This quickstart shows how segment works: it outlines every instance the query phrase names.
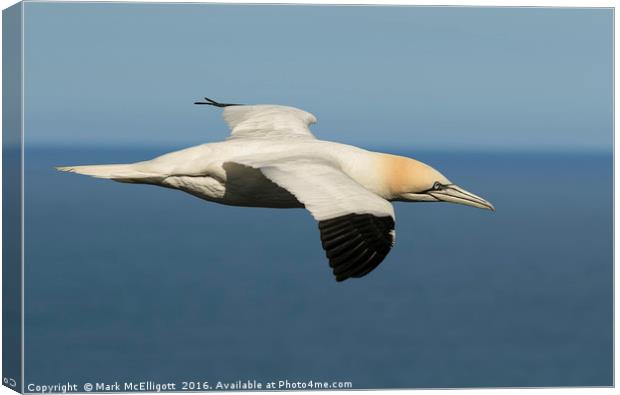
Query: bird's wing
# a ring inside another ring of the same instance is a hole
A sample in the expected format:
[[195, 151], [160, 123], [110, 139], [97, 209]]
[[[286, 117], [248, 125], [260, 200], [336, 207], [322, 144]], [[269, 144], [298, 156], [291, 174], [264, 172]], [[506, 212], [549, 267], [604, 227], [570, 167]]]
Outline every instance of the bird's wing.
[[377, 267], [389, 252], [395, 241], [394, 220], [394, 209], [388, 201], [371, 192], [339, 170], [328, 163], [319, 162], [315, 160], [295, 158], [283, 159], [264, 159], [249, 158], [234, 161], [234, 162], [260, 170], [266, 177], [295, 196], [310, 212], [314, 218], [318, 221], [322, 244], [338, 282], [351, 277], [362, 277]]
[[273, 105], [232, 105], [225, 108], [223, 114], [224, 119], [231, 129], [231, 134], [229, 139], [248, 138], [315, 138], [309, 129], [309, 125], [316, 123], [316, 117], [312, 114], [302, 110], [292, 107]]

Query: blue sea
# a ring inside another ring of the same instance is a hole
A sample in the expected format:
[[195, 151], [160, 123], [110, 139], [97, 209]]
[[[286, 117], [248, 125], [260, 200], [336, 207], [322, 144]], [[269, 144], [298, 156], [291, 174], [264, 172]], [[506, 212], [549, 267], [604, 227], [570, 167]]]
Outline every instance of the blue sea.
[[167, 381], [350, 381], [354, 388], [387, 388], [553, 386], [612, 386], [612, 340], [613, 247], [612, 242], [612, 153], [569, 153], [399, 152], [434, 165], [454, 182], [494, 203], [496, 212], [442, 203], [396, 203], [397, 243], [384, 262], [367, 277], [336, 283], [321, 247], [317, 225], [306, 211], [230, 207], [209, 203], [178, 191], [144, 185], [132, 185], [57, 172], [52, 166], [128, 162], [148, 159], [174, 149], [68, 148], [27, 148], [25, 175], [25, 324], [25, 383], [50, 384], [61, 382]]

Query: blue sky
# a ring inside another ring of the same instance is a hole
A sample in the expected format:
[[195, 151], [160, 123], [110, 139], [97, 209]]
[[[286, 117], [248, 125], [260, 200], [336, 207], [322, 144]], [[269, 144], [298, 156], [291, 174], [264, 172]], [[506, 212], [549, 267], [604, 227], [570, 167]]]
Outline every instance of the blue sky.
[[218, 110], [191, 104], [205, 95], [225, 102], [282, 104], [301, 107], [315, 114], [320, 121], [312, 128], [320, 138], [373, 147], [394, 147], [410, 149], [571, 150], [612, 150], [612, 9], [597, 9], [307, 6], [172, 4], [25, 3], [26, 141], [32, 144], [111, 146], [184, 146], [222, 139], [228, 132]]

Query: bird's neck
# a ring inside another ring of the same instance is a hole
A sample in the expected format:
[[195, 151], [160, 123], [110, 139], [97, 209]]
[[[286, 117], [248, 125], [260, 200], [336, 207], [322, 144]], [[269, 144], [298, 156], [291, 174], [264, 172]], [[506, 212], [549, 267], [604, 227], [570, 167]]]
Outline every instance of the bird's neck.
[[401, 193], [407, 191], [410, 186], [412, 173], [415, 172], [418, 162], [412, 159], [400, 156], [382, 153], [359, 150], [360, 151], [350, 152], [340, 157], [342, 168], [345, 173], [367, 189], [384, 198], [390, 200], [397, 199]]
[[376, 171], [381, 184], [382, 196], [389, 200], [399, 199], [405, 193], [409, 193], [413, 191], [420, 191], [429, 187], [433, 181], [443, 179], [443, 176], [434, 169], [426, 164], [411, 158], [384, 153], [376, 153]]

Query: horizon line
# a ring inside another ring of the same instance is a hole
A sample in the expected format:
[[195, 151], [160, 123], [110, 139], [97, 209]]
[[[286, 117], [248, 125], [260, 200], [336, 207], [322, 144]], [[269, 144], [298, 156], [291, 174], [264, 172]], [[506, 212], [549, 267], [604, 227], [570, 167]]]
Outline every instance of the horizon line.
[[[560, 148], [548, 147], [528, 147], [524, 146], [504, 147], [480, 146], [482, 147], [470, 146], [457, 147], [428, 145], [408, 148], [409, 147], [386, 145], [371, 145], [361, 144], [356, 146], [363, 149], [402, 152], [410, 152], [414, 151], [425, 152], [470, 153], [495, 153], [499, 154], [506, 153], [534, 153], [567, 154], [614, 154], [614, 147], [564, 147]], [[78, 150], [82, 149], [91, 150], [97, 149], [106, 150], [114, 149], [127, 150], [178, 150], [209, 143], [165, 144], [167, 143], [144, 144], [129, 145], [109, 143], [103, 144], [39, 143], [24, 144], [24, 149], [67, 149]], [[10, 148], [3, 144], [3, 149]]]

